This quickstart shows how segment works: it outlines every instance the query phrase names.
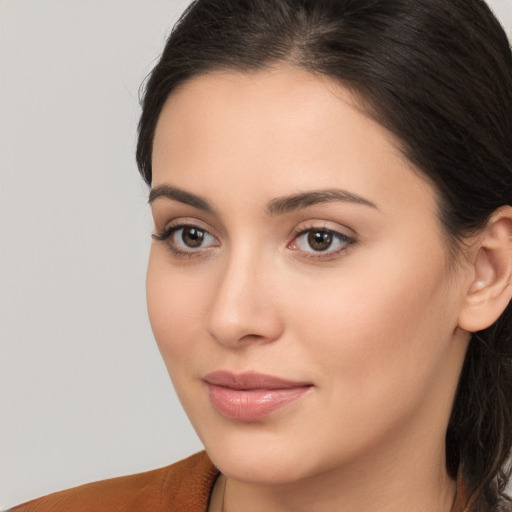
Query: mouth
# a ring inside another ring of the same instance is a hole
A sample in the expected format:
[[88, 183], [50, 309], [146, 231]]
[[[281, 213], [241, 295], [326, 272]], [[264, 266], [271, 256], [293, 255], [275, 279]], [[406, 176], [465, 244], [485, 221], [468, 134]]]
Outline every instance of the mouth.
[[287, 380], [274, 376], [250, 372], [237, 374], [226, 371], [217, 371], [208, 374], [203, 379], [207, 386], [210, 400], [214, 408], [224, 417], [241, 421], [254, 421], [263, 418], [302, 397], [313, 387], [311, 383]]

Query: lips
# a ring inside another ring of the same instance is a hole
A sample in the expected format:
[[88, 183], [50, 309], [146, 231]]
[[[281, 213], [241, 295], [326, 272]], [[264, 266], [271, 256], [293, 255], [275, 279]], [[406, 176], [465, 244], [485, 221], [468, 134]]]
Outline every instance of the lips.
[[291, 381], [272, 376], [250, 372], [239, 374], [223, 371], [218, 371], [209, 374], [204, 377], [208, 390], [211, 403], [220, 414], [228, 418], [243, 421], [254, 421], [265, 417], [306, 394], [312, 387], [311, 383]]

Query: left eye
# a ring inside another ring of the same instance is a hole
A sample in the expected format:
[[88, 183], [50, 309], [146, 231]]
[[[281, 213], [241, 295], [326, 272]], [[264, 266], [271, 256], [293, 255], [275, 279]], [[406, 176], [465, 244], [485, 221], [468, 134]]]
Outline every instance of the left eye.
[[301, 250], [301, 251], [318, 253], [333, 252], [344, 249], [353, 243], [353, 239], [341, 233], [335, 231], [323, 229], [310, 229], [298, 234], [293, 243], [293, 248]]

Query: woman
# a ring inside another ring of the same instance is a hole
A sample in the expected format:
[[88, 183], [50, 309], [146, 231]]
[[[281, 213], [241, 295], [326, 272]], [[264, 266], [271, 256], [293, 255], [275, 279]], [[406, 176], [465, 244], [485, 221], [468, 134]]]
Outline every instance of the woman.
[[155, 227], [147, 277], [148, 310], [155, 337], [181, 401], [208, 454], [200, 454], [162, 470], [88, 485], [37, 500], [14, 510], [59, 510], [360, 511], [471, 511], [512, 510], [503, 493], [510, 474], [507, 462], [512, 442], [512, 205], [512, 58], [507, 38], [485, 3], [478, 0], [199, 0], [190, 6], [174, 30], [146, 86], [137, 152], [138, 166], [147, 184]]

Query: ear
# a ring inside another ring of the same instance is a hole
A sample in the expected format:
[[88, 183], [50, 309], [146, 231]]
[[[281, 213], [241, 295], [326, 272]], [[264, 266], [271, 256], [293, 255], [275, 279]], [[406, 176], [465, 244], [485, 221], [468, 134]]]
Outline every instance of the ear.
[[495, 211], [484, 230], [476, 237], [477, 241], [476, 245], [471, 248], [471, 279], [464, 298], [464, 302], [459, 315], [459, 327], [470, 332], [475, 332], [491, 326], [499, 317], [505, 309], [512, 298], [512, 207], [506, 206]]

